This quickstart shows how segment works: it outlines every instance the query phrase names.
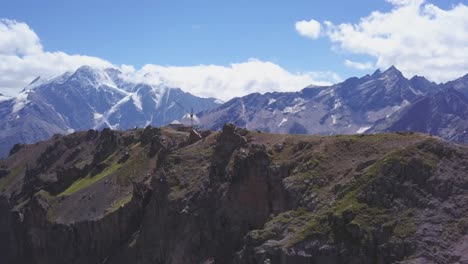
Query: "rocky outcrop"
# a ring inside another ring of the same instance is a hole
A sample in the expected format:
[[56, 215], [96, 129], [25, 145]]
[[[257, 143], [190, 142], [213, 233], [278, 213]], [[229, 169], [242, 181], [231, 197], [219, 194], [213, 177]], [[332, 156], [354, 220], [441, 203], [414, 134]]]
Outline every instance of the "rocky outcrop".
[[[273, 211], [281, 211], [284, 203], [281, 198], [281, 177], [270, 168], [271, 162], [264, 146], [249, 144], [245, 136], [248, 132], [226, 124], [222, 133], [199, 144], [205, 143], [209, 140], [213, 141], [213, 153], [209, 152], [204, 153], [176, 151], [163, 160], [163, 166], [152, 179], [153, 194], [149, 202], [135, 246], [125, 258], [119, 257], [115, 260], [123, 263], [136, 259], [141, 263], [199, 263], [212, 261], [226, 263], [231, 261], [236, 249], [240, 248], [244, 234], [253, 228], [260, 228]], [[186, 148], [198, 149], [203, 147], [195, 144]], [[188, 181], [190, 190], [182, 190]], [[174, 159], [175, 164], [167, 162], [169, 158]], [[186, 167], [190, 172], [183, 172]], [[173, 237], [170, 241], [165, 237]]]
[[51, 206], [48, 198], [38, 194], [32, 198], [27, 209], [16, 212], [17, 217], [12, 225], [16, 226], [13, 236], [21, 243], [15, 250], [12, 263], [99, 263], [105, 261], [111, 252], [119, 251], [122, 241], [128, 240], [135, 231], [135, 227], [138, 226], [142, 213], [141, 201], [131, 201], [113, 212], [108, 214], [99, 220], [91, 220], [74, 223], [59, 223], [50, 221], [48, 212]]
[[328, 137], [276, 135], [248, 131], [228, 124], [218, 133], [184, 132], [166, 128], [150, 128], [121, 132], [106, 130], [102, 132], [90, 131], [52, 139], [32, 146], [26, 145], [0, 164], [7, 174], [0, 179], [0, 262], [19, 263], [250, 263], [450, 263], [463, 262], [467, 248], [464, 242], [468, 229], [468, 180], [466, 176], [468, 148], [423, 135], [411, 133]]

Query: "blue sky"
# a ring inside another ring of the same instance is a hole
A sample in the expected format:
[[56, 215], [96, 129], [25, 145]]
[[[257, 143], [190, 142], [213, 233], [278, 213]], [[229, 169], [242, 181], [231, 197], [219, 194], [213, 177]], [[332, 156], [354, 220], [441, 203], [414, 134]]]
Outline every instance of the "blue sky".
[[249, 0], [227, 1], [206, 0], [196, 1], [191, 0], [151, 1], [89, 1], [21, 1], [5, 1], [1, 9], [2, 17], [23, 21], [30, 25], [40, 37], [44, 46], [49, 50], [55, 50], [101, 57], [118, 64], [131, 64], [138, 67], [148, 63], [156, 63], [164, 65], [180, 65], [216, 64], [225, 65], [253, 58], [273, 61], [292, 71], [317, 70], [344, 70], [340, 56], [331, 50], [327, 39], [311, 41], [300, 36], [294, 31], [294, 24], [297, 20], [313, 18], [320, 20], [333, 20], [338, 22], [356, 20], [374, 10], [390, 8], [389, 4], [383, 1], [368, 0], [364, 1], [253, 1]]
[[[222, 1], [209, 0], [133, 1], [88, 0], [74, 1], [36, 1], [14, 0], [1, 3], [0, 17], [27, 24], [37, 35], [44, 50], [52, 52], [59, 51], [69, 54], [79, 54], [101, 58], [116, 65], [126, 64], [131, 65], [138, 69], [147, 64], [154, 64], [168, 66], [194, 66], [202, 64], [209, 64], [227, 66], [231, 64], [244, 62], [251, 58], [274, 63], [291, 72], [306, 72], [325, 71], [334, 72], [342, 78], [365, 75], [379, 66], [374, 55], [336, 47], [344, 42], [332, 41], [330, 37], [322, 37], [315, 39], [303, 37], [294, 29], [297, 21], [314, 19], [323, 24], [327, 20], [336, 25], [343, 23], [359, 23], [360, 19], [369, 16], [373, 11], [390, 12], [396, 8], [391, 2], [400, 0], [313, 1], [309, 0], [281, 1], [252, 0]], [[424, 3], [434, 5], [447, 11], [458, 4], [466, 5], [465, 1], [457, 0], [431, 0]], [[344, 60], [371, 62], [375, 67], [359, 70], [345, 65]]]
[[[253, 58], [273, 61], [292, 71], [331, 70], [340, 72], [344, 76], [351, 74], [363, 74], [346, 68], [343, 64], [343, 56], [333, 51], [327, 39], [311, 41], [300, 36], [294, 31], [294, 22], [304, 19], [329, 20], [337, 23], [355, 21], [375, 10], [386, 11], [392, 7], [388, 2], [376, 0], [338, 1], [321, 1], [299, 0], [294, 1], [248, 0], [225, 1], [221, 0], [119, 1], [112, 0], [46, 1], [15, 0], [3, 2], [0, 16], [25, 22], [30, 25], [40, 37], [44, 46], [53, 51], [57, 50], [100, 57], [117, 64], [131, 64], [138, 67], [148, 63], [182, 66], [204, 64], [216, 64], [225, 65]], [[430, 1], [444, 8], [460, 1]]]

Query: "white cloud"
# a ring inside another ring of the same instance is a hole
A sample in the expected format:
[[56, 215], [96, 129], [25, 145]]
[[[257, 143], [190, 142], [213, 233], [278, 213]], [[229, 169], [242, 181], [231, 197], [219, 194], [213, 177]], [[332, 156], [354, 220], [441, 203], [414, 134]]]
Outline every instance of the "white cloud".
[[325, 27], [324, 34], [334, 43], [344, 51], [356, 54], [365, 54], [374, 57], [376, 66], [383, 69], [393, 65], [400, 69], [408, 77], [415, 75], [422, 75], [432, 80], [440, 82], [448, 81], [464, 75], [468, 72], [468, 7], [463, 4], [457, 5], [448, 10], [444, 10], [423, 0], [386, 0], [393, 5], [392, 11], [384, 12], [375, 11], [366, 17], [361, 18], [358, 23], [352, 23], [334, 24], [328, 21], [324, 22]]
[[38, 53], [42, 52], [42, 46], [37, 35], [31, 30], [27, 24], [23, 23], [17, 23], [16, 21], [5, 19], [0, 19], [0, 55], [16, 54], [21, 55]]
[[81, 55], [70, 55], [59, 51], [55, 52], [45, 51], [38, 36], [27, 24], [10, 20], [0, 20], [0, 92], [9, 95], [14, 95], [39, 75], [44, 78], [55, 76], [68, 71], [73, 71], [84, 64], [97, 68], [115, 67], [121, 70], [126, 77], [135, 81], [142, 81], [157, 84], [163, 82], [171, 86], [177, 87], [199, 96], [214, 97], [225, 100], [235, 96], [241, 96], [254, 92], [289, 91], [296, 91], [311, 84], [322, 85], [334, 83], [341, 80], [337, 74], [330, 72], [304, 72], [292, 73], [271, 62], [253, 59], [239, 63], [234, 63], [228, 66], [208, 65], [203, 65], [183, 67], [152, 65], [146, 65], [139, 70], [130, 65], [116, 66], [109, 62], [100, 58]]
[[25, 23], [4, 19], [0, 19], [0, 92], [9, 95], [14, 95], [39, 75], [46, 78], [61, 74], [67, 71], [72, 71], [83, 65], [88, 65], [101, 68], [113, 66], [110, 62], [94, 57], [79, 55], [71, 55], [61, 52], [50, 52], [44, 51], [39, 38], [31, 28]]
[[317, 21], [313, 19], [307, 21], [304, 20], [296, 22], [295, 27], [296, 31], [301, 35], [309, 38], [316, 39], [320, 36], [321, 28], [321, 24]]
[[388, 2], [394, 5], [402, 6], [407, 5], [420, 5], [426, 0], [385, 0]]
[[207, 65], [180, 67], [173, 66], [145, 65], [141, 69], [137, 70], [130, 66], [126, 66], [122, 67], [123, 75], [129, 80], [136, 82], [144, 82], [152, 84], [157, 84], [164, 83], [171, 87], [179, 87], [184, 90], [203, 97], [215, 97], [223, 100], [227, 100], [233, 97], [240, 96], [256, 92], [262, 93], [276, 91], [297, 91], [311, 84], [320, 85], [328, 85], [342, 80], [337, 74], [330, 72], [312, 72], [292, 73], [271, 62], [251, 59], [246, 62], [238, 63], [234, 63], [229, 66]]
[[371, 62], [358, 62], [352, 61], [347, 59], [346, 61], [345, 59], [345, 65], [348, 67], [360, 70], [370, 70], [375, 68], [374, 64]]

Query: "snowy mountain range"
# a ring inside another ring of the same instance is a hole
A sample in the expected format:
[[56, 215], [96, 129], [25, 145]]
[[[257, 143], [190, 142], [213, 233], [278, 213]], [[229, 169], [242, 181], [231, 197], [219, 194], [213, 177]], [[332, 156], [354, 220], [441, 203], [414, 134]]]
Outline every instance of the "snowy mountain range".
[[220, 129], [224, 123], [233, 123], [239, 126], [274, 133], [313, 134], [325, 135], [386, 132], [399, 131], [413, 131], [433, 134], [449, 140], [468, 142], [468, 75], [446, 84], [437, 84], [429, 81], [423, 77], [417, 76], [410, 79], [405, 78], [399, 70], [393, 66], [383, 72], [378, 70], [373, 74], [359, 78], [353, 77], [335, 85], [324, 87], [308, 87], [298, 92], [282, 93], [251, 94], [240, 98], [235, 98], [215, 108], [199, 113], [200, 123], [207, 129]]
[[282, 93], [251, 94], [244, 97], [233, 99], [220, 106], [199, 114], [202, 124], [211, 129], [219, 129], [225, 122], [231, 122], [243, 127], [276, 133], [323, 134], [321, 135], [362, 133], [371, 127], [376, 121], [389, 116], [397, 110], [411, 104], [417, 97], [439, 90], [438, 86], [421, 77], [417, 77], [407, 80], [394, 66], [383, 72], [377, 71], [372, 75], [367, 75], [361, 78], [351, 78], [341, 83], [327, 87], [308, 87], [298, 92]]
[[416, 131], [439, 136], [447, 140], [468, 143], [468, 97], [466, 97], [466, 88], [461, 90], [457, 90], [452, 85], [434, 94], [426, 96], [420, 98], [410, 105], [397, 111], [388, 118], [380, 120], [367, 132], [374, 133], [396, 131]]
[[139, 127], [166, 125], [187, 115], [187, 109], [192, 108], [198, 116], [201, 128], [219, 130], [226, 123], [233, 123], [237, 126], [274, 133], [313, 134], [328, 135], [339, 134], [372, 133], [398, 131], [415, 131], [437, 135], [448, 140], [468, 142], [468, 75], [444, 84], [437, 84], [419, 76], [408, 79], [395, 67], [358, 78], [354, 77], [337, 84], [325, 87], [311, 86], [296, 92], [275, 92], [263, 94], [255, 93], [223, 103], [213, 98], [201, 98], [163, 84], [151, 84], [143, 81], [131, 81], [116, 69], [101, 70], [84, 66], [73, 72], [69, 72], [49, 80], [38, 78], [15, 97], [0, 96], [0, 157], [6, 156], [13, 145], [17, 143], [31, 143], [48, 138], [56, 133], [65, 134], [80, 130], [110, 128], [123, 130]]
[[124, 130], [136, 127], [144, 127], [148, 125], [159, 126], [168, 124], [172, 121], [182, 118], [187, 112], [175, 102], [188, 109], [193, 108], [196, 112], [209, 109], [219, 105], [219, 101], [213, 98], [200, 98], [185, 92], [178, 88], [173, 88], [162, 85], [151, 85], [146, 83], [132, 82], [125, 79], [118, 70], [114, 69], [99, 70], [84, 65], [72, 73], [68, 72], [53, 79], [43, 80], [39, 77], [15, 97], [11, 98], [0, 96], [0, 156], [6, 156], [13, 145], [17, 143], [31, 143], [48, 138], [56, 133], [65, 134], [79, 130], [96, 129], [107, 127]]

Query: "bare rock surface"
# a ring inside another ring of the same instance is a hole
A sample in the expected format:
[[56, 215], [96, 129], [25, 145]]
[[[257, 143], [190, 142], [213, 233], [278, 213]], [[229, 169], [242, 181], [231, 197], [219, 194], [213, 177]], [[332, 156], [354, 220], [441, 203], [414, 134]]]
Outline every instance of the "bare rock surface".
[[219, 132], [189, 131], [150, 127], [122, 132], [110, 130], [77, 132], [66, 136], [55, 136], [49, 140], [30, 145], [18, 145], [7, 159], [0, 162], [0, 263], [116, 263], [247, 263], [251, 264], [328, 263], [466, 263], [468, 259], [468, 147], [419, 133], [401, 133], [370, 135], [330, 136], [279, 135], [250, 131], [228, 124]]

